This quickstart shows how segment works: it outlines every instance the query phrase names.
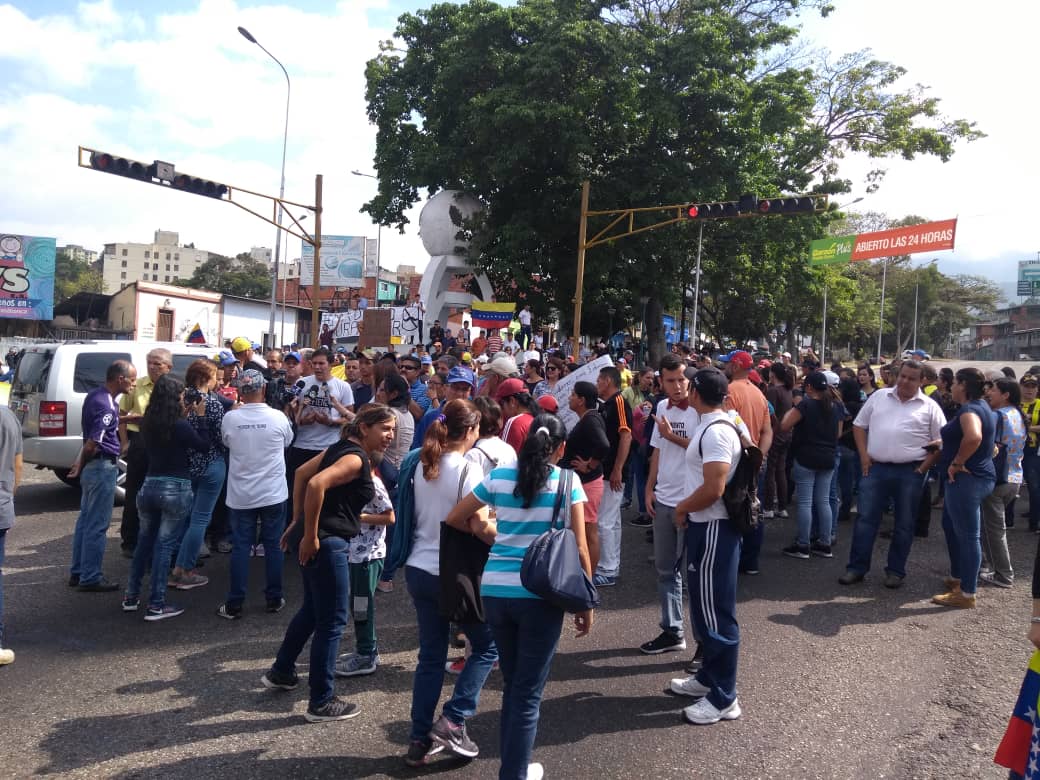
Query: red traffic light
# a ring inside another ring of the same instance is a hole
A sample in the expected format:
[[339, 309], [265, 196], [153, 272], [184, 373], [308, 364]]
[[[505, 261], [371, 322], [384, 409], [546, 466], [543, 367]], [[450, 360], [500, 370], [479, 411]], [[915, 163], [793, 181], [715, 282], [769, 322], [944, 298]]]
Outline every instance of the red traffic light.
[[146, 181], [150, 181], [149, 167], [140, 162], [102, 152], [92, 152], [90, 158], [91, 167], [99, 171], [127, 177]]
[[177, 174], [173, 179], [171, 184], [173, 188], [178, 189], [212, 198], [221, 198], [228, 193], [228, 186], [219, 183], [195, 177], [185, 174]]
[[692, 219], [697, 219], [699, 212], [699, 208], [697, 204], [692, 204], [687, 207], [687, 216]]

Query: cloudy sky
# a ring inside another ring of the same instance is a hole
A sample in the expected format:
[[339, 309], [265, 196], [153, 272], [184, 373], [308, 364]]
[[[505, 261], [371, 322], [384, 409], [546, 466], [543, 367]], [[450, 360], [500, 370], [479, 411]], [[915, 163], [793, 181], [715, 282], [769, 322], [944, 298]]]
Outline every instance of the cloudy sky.
[[[398, 14], [430, 5], [412, 0], [293, 1], [291, 5], [227, 0], [102, 1], [20, 0], [0, 5], [4, 44], [0, 49], [0, 231], [49, 236], [97, 250], [106, 242], [149, 241], [155, 229], [179, 231], [183, 242], [228, 255], [274, 242], [274, 228], [231, 206], [76, 168], [76, 145], [108, 150], [148, 162], [156, 158], [175, 163], [178, 169], [266, 193], [277, 193], [286, 95], [283, 73], [263, 52], [236, 33], [241, 24], [286, 65], [292, 79], [286, 197], [311, 203], [316, 172], [324, 174], [324, 233], [376, 236], [376, 229], [358, 209], [374, 190], [375, 181], [350, 174], [354, 169], [373, 173], [374, 133], [365, 116], [363, 63], [378, 52], [378, 41], [391, 37]], [[944, 273], [982, 273], [1001, 283], [1015, 279], [1017, 261], [1040, 257], [1032, 188], [1040, 173], [1034, 138], [1040, 114], [1035, 97], [1035, 31], [1040, 28], [1040, 4], [1033, 0], [1005, 0], [993, 14], [961, 0], [833, 0], [838, 9], [827, 19], [806, 18], [805, 37], [837, 54], [865, 48], [908, 69], [906, 85], [927, 84], [950, 115], [976, 120], [989, 137], [959, 149], [948, 165], [929, 159], [884, 162], [889, 172], [882, 189], [854, 207], [901, 216], [912, 212], [933, 219], [960, 217], [956, 250], [937, 255]], [[406, 235], [383, 229], [382, 265], [425, 264], [415, 209]], [[864, 194], [860, 182], [870, 163], [849, 158], [843, 174], [858, 183], [849, 200]], [[288, 255], [299, 256], [299, 243], [293, 238]]]

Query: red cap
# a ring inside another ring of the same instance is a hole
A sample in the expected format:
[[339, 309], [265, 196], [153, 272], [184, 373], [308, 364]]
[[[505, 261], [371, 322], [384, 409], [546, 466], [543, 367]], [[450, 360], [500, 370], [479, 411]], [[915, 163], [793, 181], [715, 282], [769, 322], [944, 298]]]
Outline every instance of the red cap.
[[763, 380], [757, 370], [753, 369], [749, 372], [748, 377], [749, 381], [755, 384], [762, 384]]
[[509, 378], [499, 384], [495, 391], [494, 398], [495, 402], [500, 402], [504, 398], [515, 395], [519, 393], [526, 392], [527, 388], [523, 381], [517, 378]]
[[547, 412], [554, 414], [558, 413], [558, 404], [555, 398], [551, 395], [545, 394], [536, 399], [536, 402], [540, 408]]

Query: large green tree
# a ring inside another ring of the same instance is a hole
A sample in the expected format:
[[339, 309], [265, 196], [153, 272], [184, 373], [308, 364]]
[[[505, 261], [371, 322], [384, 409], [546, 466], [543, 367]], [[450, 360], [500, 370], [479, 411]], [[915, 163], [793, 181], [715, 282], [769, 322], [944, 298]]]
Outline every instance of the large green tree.
[[213, 291], [235, 296], [260, 299], [270, 299], [271, 272], [267, 265], [252, 258], [249, 253], [240, 253], [234, 259], [212, 253], [207, 260], [198, 267], [190, 278], [177, 280], [175, 283], [180, 286]]
[[58, 304], [80, 291], [88, 292], [101, 293], [104, 287], [102, 274], [96, 267], [84, 261], [74, 259], [66, 251], [61, 251], [56, 254], [55, 266], [54, 303]]
[[[843, 192], [850, 184], [837, 178], [836, 161], [849, 150], [877, 156], [934, 153], [946, 160], [957, 140], [978, 134], [968, 122], [942, 120], [934, 98], [893, 89], [895, 66], [874, 61], [865, 53], [838, 60], [835, 66], [800, 62], [791, 15], [805, 6], [827, 9], [823, 3], [794, 0], [524, 0], [510, 7], [474, 0], [463, 5], [441, 4], [400, 17], [396, 35], [367, 66], [369, 117], [377, 128], [378, 195], [363, 208], [381, 223], [405, 228], [405, 210], [426, 193], [452, 187], [473, 193], [486, 204], [483, 217], [466, 227], [479, 237], [470, 259], [501, 285], [514, 285], [539, 307], [558, 309], [566, 327], [574, 296], [580, 184], [592, 181], [592, 209], [639, 207], [735, 197], [739, 193]], [[702, 304], [708, 331], [737, 339], [760, 335], [784, 319], [788, 298], [813, 282], [804, 262], [808, 240], [822, 234], [828, 219], [824, 217], [749, 219], [711, 224], [704, 234]], [[698, 235], [690, 224], [622, 239], [588, 252], [585, 281], [585, 300], [607, 303], [620, 288], [630, 299], [616, 309], [640, 317], [639, 297], [648, 296], [647, 326], [656, 352], [663, 343], [659, 314], [677, 306], [680, 292], [691, 275]]]

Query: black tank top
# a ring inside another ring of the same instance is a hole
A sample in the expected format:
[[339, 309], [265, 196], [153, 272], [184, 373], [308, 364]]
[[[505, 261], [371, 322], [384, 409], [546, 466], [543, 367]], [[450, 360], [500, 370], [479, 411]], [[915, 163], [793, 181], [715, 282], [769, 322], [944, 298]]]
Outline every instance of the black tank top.
[[357, 535], [360, 531], [360, 515], [363, 507], [371, 501], [375, 494], [369, 458], [363, 449], [353, 441], [345, 439], [337, 442], [327, 449], [321, 461], [319, 471], [324, 470], [346, 455], [353, 454], [358, 456], [362, 463], [361, 474], [355, 479], [347, 483], [330, 488], [326, 491], [322, 507], [319, 514], [318, 533], [319, 539], [334, 536], [348, 539]]

